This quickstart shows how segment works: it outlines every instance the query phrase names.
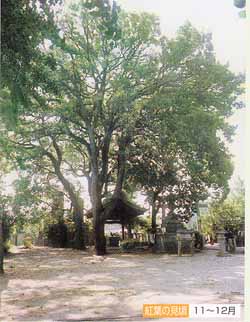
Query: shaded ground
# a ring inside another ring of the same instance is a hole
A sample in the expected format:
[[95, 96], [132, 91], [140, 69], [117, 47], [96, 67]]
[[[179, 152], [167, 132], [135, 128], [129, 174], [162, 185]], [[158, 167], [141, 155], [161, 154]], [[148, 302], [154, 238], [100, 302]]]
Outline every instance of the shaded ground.
[[244, 279], [244, 254], [237, 254], [227, 257], [217, 257], [215, 249], [206, 250], [191, 257], [187, 256], [180, 257], [163, 254], [115, 254], [104, 257], [96, 257], [85, 252], [68, 249], [55, 249], [43, 247], [37, 247], [30, 250], [19, 249], [17, 254], [11, 255], [6, 261], [6, 276], [0, 279], [0, 293], [1, 300], [0, 321], [20, 320], [24, 321], [67, 320], [98, 321], [124, 320], [137, 321], [142, 320], [142, 305], [146, 303], [243, 303]]

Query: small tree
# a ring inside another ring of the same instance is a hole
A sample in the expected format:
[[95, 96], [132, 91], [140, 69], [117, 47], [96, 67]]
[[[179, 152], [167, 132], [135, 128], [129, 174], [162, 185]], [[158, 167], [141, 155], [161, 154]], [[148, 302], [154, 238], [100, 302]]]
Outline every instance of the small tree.
[[214, 236], [218, 228], [228, 229], [236, 234], [243, 229], [244, 225], [245, 217], [245, 212], [244, 208], [245, 206], [244, 187], [243, 182], [239, 181], [240, 187], [239, 185], [235, 192], [230, 195], [227, 199], [222, 202], [221, 201], [217, 201], [212, 204], [207, 215], [201, 217], [202, 231], [207, 234]]

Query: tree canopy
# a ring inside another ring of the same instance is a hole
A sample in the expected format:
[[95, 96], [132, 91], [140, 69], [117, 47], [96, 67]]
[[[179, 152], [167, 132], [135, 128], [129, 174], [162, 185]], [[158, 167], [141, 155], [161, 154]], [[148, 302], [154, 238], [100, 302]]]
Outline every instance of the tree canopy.
[[[53, 13], [57, 0], [34, 8], [31, 4], [18, 6], [13, 25], [22, 13], [28, 19], [23, 31], [26, 37], [32, 31], [31, 43], [19, 50], [18, 43], [9, 45], [3, 51], [6, 71], [4, 75], [3, 97], [1, 101], [2, 119], [10, 110], [17, 111], [15, 126], [7, 122], [1, 137], [2, 149], [16, 168], [41, 176], [45, 175], [53, 177], [70, 199], [74, 209], [78, 235], [82, 236], [83, 208], [75, 178], [87, 177], [88, 189], [92, 206], [94, 235], [97, 254], [105, 254], [103, 199], [108, 193], [118, 195], [130, 184], [147, 193], [154, 206], [154, 218], [160, 205], [164, 203], [187, 219], [195, 202], [205, 198], [211, 189], [224, 198], [228, 191], [228, 180], [232, 173], [230, 155], [224, 143], [233, 136], [233, 129], [226, 120], [241, 104], [238, 98], [242, 91], [242, 76], [233, 74], [227, 66], [217, 62], [213, 48], [211, 34], [200, 33], [189, 22], [180, 28], [175, 38], [169, 39], [161, 33], [158, 19], [154, 14], [124, 12], [114, 1], [84, 1], [72, 5], [70, 10], [55, 23]], [[17, 70], [17, 62], [19, 55], [25, 72], [19, 71], [18, 89], [13, 87], [13, 76]], [[39, 19], [36, 28], [30, 30], [37, 14]], [[31, 56], [27, 57], [21, 50], [31, 51]], [[6, 11], [5, 18], [14, 14]], [[19, 99], [13, 100], [13, 92]], [[12, 33], [15, 37], [16, 25]], [[7, 26], [7, 19], [2, 22]], [[43, 39], [50, 39], [46, 44]], [[10, 52], [11, 45], [15, 49]]]
[[202, 220], [202, 224], [203, 230], [206, 234], [215, 235], [217, 230], [221, 228], [232, 231], [236, 234], [239, 231], [244, 231], [245, 211], [245, 194], [244, 183], [242, 180], [238, 180], [237, 186], [234, 192], [229, 195], [227, 199], [222, 202], [215, 202], [210, 206], [208, 214], [201, 218]]
[[26, 95], [30, 85], [30, 79], [28, 75], [31, 71], [35, 69], [36, 64], [39, 60], [44, 59], [41, 47], [46, 39], [52, 38], [56, 30], [55, 17], [57, 6], [63, 1], [59, 0], [50, 0], [42, 1], [22, 0], [18, 1], [10, 0], [3, 0], [1, 3], [1, 59], [2, 66], [1, 71], [1, 86], [6, 86], [10, 89], [12, 97], [15, 101], [20, 101], [24, 104], [27, 99]]

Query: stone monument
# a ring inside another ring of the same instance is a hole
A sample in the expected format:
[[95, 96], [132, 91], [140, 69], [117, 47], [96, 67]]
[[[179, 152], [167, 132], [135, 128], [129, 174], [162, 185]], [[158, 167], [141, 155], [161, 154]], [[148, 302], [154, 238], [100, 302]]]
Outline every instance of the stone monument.
[[223, 257], [224, 255], [225, 257], [225, 233], [224, 229], [222, 229], [217, 231], [217, 239], [219, 246], [219, 251], [217, 252], [217, 256]]
[[177, 231], [185, 228], [184, 226], [177, 218], [174, 214], [169, 214], [169, 215], [165, 217], [163, 222], [162, 225], [163, 229], [164, 227], [165, 235], [164, 233], [165, 237], [164, 243], [165, 245], [165, 251], [168, 253], [176, 253], [178, 252], [177, 235]]
[[181, 256], [183, 252], [184, 248], [183, 250], [184, 246], [186, 248], [185, 250], [190, 252], [190, 253], [193, 257], [194, 249], [194, 236], [193, 232], [186, 229], [181, 229], [177, 230], [177, 237], [176, 235], [178, 250], [178, 256]]
[[193, 232], [187, 229], [181, 221], [177, 217], [175, 214], [172, 213], [163, 218], [162, 225], [160, 231], [157, 231], [155, 238], [155, 243], [154, 250], [157, 252], [165, 252], [171, 254], [179, 254], [180, 257], [182, 253], [188, 253], [193, 254], [194, 246]]

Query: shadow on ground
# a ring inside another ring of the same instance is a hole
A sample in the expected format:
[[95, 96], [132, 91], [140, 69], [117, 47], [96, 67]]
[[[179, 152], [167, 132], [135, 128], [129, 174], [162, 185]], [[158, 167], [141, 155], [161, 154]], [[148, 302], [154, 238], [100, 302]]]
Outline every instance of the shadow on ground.
[[47, 320], [105, 320], [118, 319], [135, 321], [140, 319], [142, 312], [142, 304], [150, 303], [243, 303], [244, 275], [244, 258], [242, 253], [227, 257], [217, 257], [215, 251], [211, 250], [199, 253], [192, 257], [188, 256], [179, 257], [165, 254], [113, 254], [103, 257], [92, 256], [86, 252], [68, 249], [57, 249], [41, 247], [29, 250], [20, 249], [18, 253], [8, 258], [6, 262], [6, 274], [1, 285], [2, 303], [2, 314], [0, 320], [20, 320], [24, 321]]

